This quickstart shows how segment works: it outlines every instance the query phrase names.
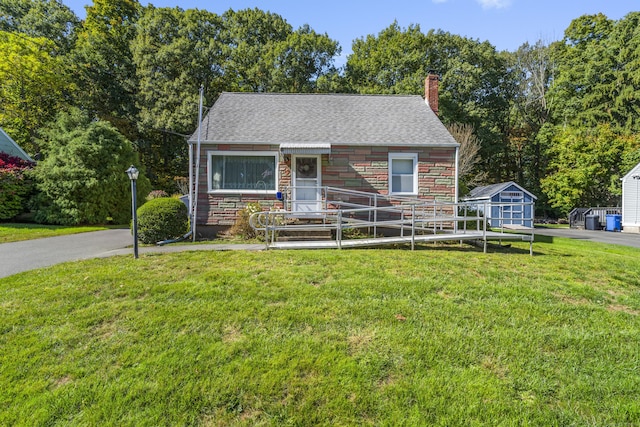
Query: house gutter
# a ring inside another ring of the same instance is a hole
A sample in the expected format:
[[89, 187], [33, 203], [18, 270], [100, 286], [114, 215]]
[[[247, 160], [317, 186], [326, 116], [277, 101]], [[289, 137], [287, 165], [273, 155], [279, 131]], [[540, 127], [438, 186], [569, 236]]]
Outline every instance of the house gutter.
[[[349, 146], [370, 147], [374, 146], [379, 147], [386, 147], [401, 146], [407, 148], [452, 148], [459, 147], [458, 142], [444, 143], [429, 143], [407, 142], [366, 142], [362, 141], [358, 142], [337, 142], [333, 141], [328, 143], [332, 148], [336, 146]], [[240, 140], [227, 140], [207, 139], [206, 144], [245, 145], [249, 144], [256, 145], [264, 145], [268, 146], [275, 145], [279, 146], [283, 144], [290, 144], [288, 143], [283, 143], [282, 140], [275, 140], [271, 141], [265, 140], [246, 139]], [[294, 144], [300, 145], [307, 144], [311, 146], [327, 145], [327, 142], [308, 141], [303, 143], [295, 142]]]

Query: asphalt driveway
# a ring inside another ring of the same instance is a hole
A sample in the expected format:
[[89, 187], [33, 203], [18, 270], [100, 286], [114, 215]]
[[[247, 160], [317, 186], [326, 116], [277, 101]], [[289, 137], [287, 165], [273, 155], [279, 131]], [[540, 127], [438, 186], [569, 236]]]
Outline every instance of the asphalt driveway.
[[538, 235], [553, 237], [562, 237], [583, 240], [634, 247], [640, 248], [640, 234], [633, 233], [615, 232], [584, 230], [564, 228], [535, 228], [535, 234]]
[[21, 272], [49, 266], [63, 262], [93, 258], [103, 256], [109, 256], [114, 251], [124, 248], [132, 244], [131, 232], [127, 229], [114, 229], [31, 240], [0, 244], [0, 277], [6, 277]]
[[[132, 245], [133, 241], [130, 229], [112, 229], [93, 232], [0, 244], [0, 278], [5, 277], [22, 272], [66, 262], [94, 258], [100, 258], [118, 255], [133, 255]], [[175, 252], [201, 250], [261, 250], [265, 248], [263, 244], [209, 244], [187, 245], [173, 244], [164, 246], [139, 246], [139, 254]]]

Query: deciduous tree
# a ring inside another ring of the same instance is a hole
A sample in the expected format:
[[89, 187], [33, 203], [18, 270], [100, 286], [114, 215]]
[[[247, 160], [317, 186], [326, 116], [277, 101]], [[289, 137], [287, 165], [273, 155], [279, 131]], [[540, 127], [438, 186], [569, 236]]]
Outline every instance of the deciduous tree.
[[481, 157], [484, 170], [489, 171], [489, 179], [498, 180], [512, 176], [513, 168], [506, 136], [508, 125], [509, 100], [513, 96], [514, 86], [507, 69], [507, 56], [500, 53], [488, 42], [481, 42], [441, 31], [430, 30], [426, 35], [421, 32], [419, 26], [412, 26], [402, 29], [395, 23], [375, 36], [371, 35], [353, 42], [353, 54], [348, 57], [345, 76], [359, 93], [377, 93], [422, 94], [424, 79], [430, 70], [435, 70], [441, 75], [439, 108], [440, 116], [445, 123], [471, 124], [482, 142]]
[[43, 37], [55, 42], [58, 53], [67, 54], [72, 48], [75, 41], [75, 30], [79, 23], [79, 19], [71, 9], [58, 0], [0, 0], [0, 31], [21, 33], [31, 37]]
[[41, 148], [38, 142], [42, 128], [55, 116], [56, 112], [65, 107], [74, 88], [68, 79], [68, 72], [61, 58], [51, 54], [55, 49], [54, 42], [41, 37], [35, 38], [18, 33], [0, 32], [0, 126], [12, 136], [14, 140], [28, 152], [32, 154], [39, 152]]
[[267, 57], [271, 64], [271, 87], [273, 91], [280, 92], [307, 93], [317, 91], [317, 81], [320, 77], [337, 73], [334, 64], [334, 58], [340, 51], [338, 43], [330, 39], [327, 34], [318, 34], [307, 25], [288, 35], [286, 40], [275, 44]]
[[77, 75], [79, 85], [82, 89], [80, 103], [101, 118], [110, 122], [131, 140], [137, 139], [136, 128], [137, 111], [135, 97], [137, 86], [135, 67], [130, 49], [130, 44], [136, 33], [136, 23], [141, 7], [137, 0], [94, 0], [93, 5], [86, 7], [87, 15], [82, 29], [78, 34], [77, 46], [73, 53], [74, 75]]
[[460, 144], [458, 158], [458, 171], [460, 190], [461, 195], [466, 194], [467, 190], [475, 186], [485, 184], [487, 173], [483, 171], [479, 171], [477, 167], [480, 161], [480, 156], [481, 142], [475, 134], [473, 127], [469, 124], [463, 124], [455, 123], [447, 126], [447, 128], [456, 141]]
[[640, 138], [636, 136], [624, 136], [616, 133], [609, 124], [601, 124], [591, 129], [566, 127], [556, 131], [550, 153], [549, 175], [541, 180], [542, 188], [548, 196], [552, 206], [559, 209], [565, 214], [575, 207], [604, 206], [619, 206], [620, 178], [627, 172], [622, 159], [637, 152], [640, 147]]

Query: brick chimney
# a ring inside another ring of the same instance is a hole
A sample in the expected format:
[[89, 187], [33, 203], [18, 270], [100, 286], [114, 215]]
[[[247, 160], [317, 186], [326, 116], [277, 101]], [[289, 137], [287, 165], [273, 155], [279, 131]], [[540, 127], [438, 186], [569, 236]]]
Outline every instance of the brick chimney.
[[439, 76], [431, 71], [425, 80], [425, 99], [427, 103], [431, 108], [436, 115], [438, 115], [438, 88]]

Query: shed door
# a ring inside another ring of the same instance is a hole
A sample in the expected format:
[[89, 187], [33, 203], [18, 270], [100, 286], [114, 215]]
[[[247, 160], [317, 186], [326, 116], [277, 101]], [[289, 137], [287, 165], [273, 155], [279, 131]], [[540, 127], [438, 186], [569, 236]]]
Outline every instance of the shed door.
[[516, 224], [523, 225], [524, 195], [522, 192], [507, 191], [500, 193], [501, 211], [501, 217], [504, 224]]
[[322, 208], [321, 185], [321, 161], [320, 156], [312, 156], [307, 155], [303, 156], [293, 156], [292, 162], [293, 168], [292, 174], [293, 176], [293, 199], [292, 208], [294, 213], [306, 213], [310, 214], [315, 213], [319, 214]]

